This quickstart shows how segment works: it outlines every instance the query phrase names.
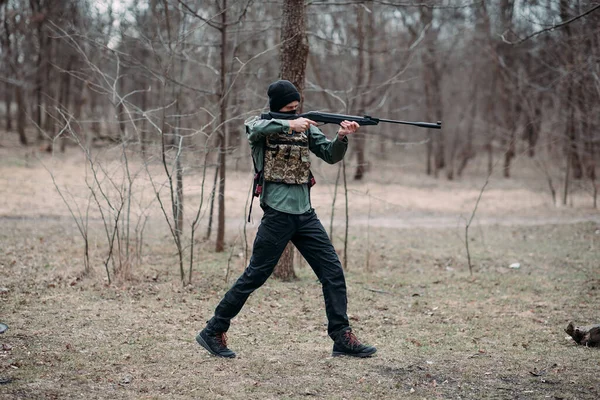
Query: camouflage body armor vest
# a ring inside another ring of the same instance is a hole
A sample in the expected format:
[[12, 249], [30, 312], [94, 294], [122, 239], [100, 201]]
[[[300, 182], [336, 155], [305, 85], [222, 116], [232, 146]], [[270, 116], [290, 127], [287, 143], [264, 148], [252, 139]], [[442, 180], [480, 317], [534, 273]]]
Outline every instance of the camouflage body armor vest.
[[303, 132], [294, 132], [291, 134], [278, 134], [267, 137], [264, 152], [264, 164], [263, 168], [264, 180], [268, 182], [274, 182], [290, 184], [308, 184], [310, 180], [309, 141], [307, 134]]

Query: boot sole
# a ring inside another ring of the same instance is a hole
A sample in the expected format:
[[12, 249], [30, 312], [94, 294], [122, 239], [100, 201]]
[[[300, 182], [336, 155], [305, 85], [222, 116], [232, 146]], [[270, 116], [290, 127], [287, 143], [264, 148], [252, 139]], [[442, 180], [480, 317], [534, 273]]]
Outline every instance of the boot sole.
[[227, 358], [235, 358], [235, 354], [231, 355], [232, 356], [227, 356], [217, 353], [212, 350], [201, 336], [199, 333], [196, 337], [196, 339], [197, 343], [203, 347], [205, 349], [211, 354], [218, 357]]
[[340, 352], [336, 351], [332, 352], [332, 356], [335, 357], [345, 356], [361, 358], [365, 358], [369, 357], [373, 355], [378, 351], [377, 350], [370, 352], [356, 353], [352, 353]]

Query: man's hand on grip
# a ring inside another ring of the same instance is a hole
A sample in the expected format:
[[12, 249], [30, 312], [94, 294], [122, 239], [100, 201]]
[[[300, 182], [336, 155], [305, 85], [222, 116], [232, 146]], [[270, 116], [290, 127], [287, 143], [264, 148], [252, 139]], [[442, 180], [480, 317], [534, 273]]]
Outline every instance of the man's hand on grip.
[[310, 125], [312, 125], [316, 126], [317, 124], [316, 122], [309, 119], [308, 118], [300, 117], [300, 118], [289, 120], [290, 128], [292, 131], [299, 132], [303, 132], [309, 129]]
[[340, 122], [340, 128], [338, 131], [338, 137], [342, 138], [346, 136], [347, 135], [354, 133], [359, 129], [359, 124], [355, 122], [345, 121]]

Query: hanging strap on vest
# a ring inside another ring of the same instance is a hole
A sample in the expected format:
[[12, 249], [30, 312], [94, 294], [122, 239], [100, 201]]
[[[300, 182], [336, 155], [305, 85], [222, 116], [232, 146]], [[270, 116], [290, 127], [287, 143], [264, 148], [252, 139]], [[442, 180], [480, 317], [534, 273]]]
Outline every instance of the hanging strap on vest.
[[254, 199], [254, 197], [258, 197], [262, 194], [264, 182], [263, 175], [263, 171], [258, 171], [253, 155], [251, 157], [253, 162], [254, 170], [255, 174], [254, 175], [252, 191], [252, 197], [249, 209], [247, 222], [251, 222], [251, 215]]

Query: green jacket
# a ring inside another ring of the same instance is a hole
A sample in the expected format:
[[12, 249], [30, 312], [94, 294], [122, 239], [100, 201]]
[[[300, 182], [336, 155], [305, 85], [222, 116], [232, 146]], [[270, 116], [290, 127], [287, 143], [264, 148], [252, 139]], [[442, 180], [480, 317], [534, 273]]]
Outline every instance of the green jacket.
[[[281, 183], [265, 182], [261, 196], [261, 203], [279, 211], [292, 214], [303, 214], [311, 209], [308, 184], [293, 185]], [[250, 145], [255, 165], [259, 172], [263, 167], [265, 138], [270, 135], [280, 133], [288, 133], [290, 129], [289, 121], [276, 119], [268, 120], [253, 117], [245, 121], [246, 131]], [[340, 140], [337, 136], [333, 141], [328, 140], [322, 132], [315, 126], [311, 126], [309, 134], [309, 150], [329, 164], [333, 164], [342, 160], [346, 152], [348, 145], [347, 136]]]

